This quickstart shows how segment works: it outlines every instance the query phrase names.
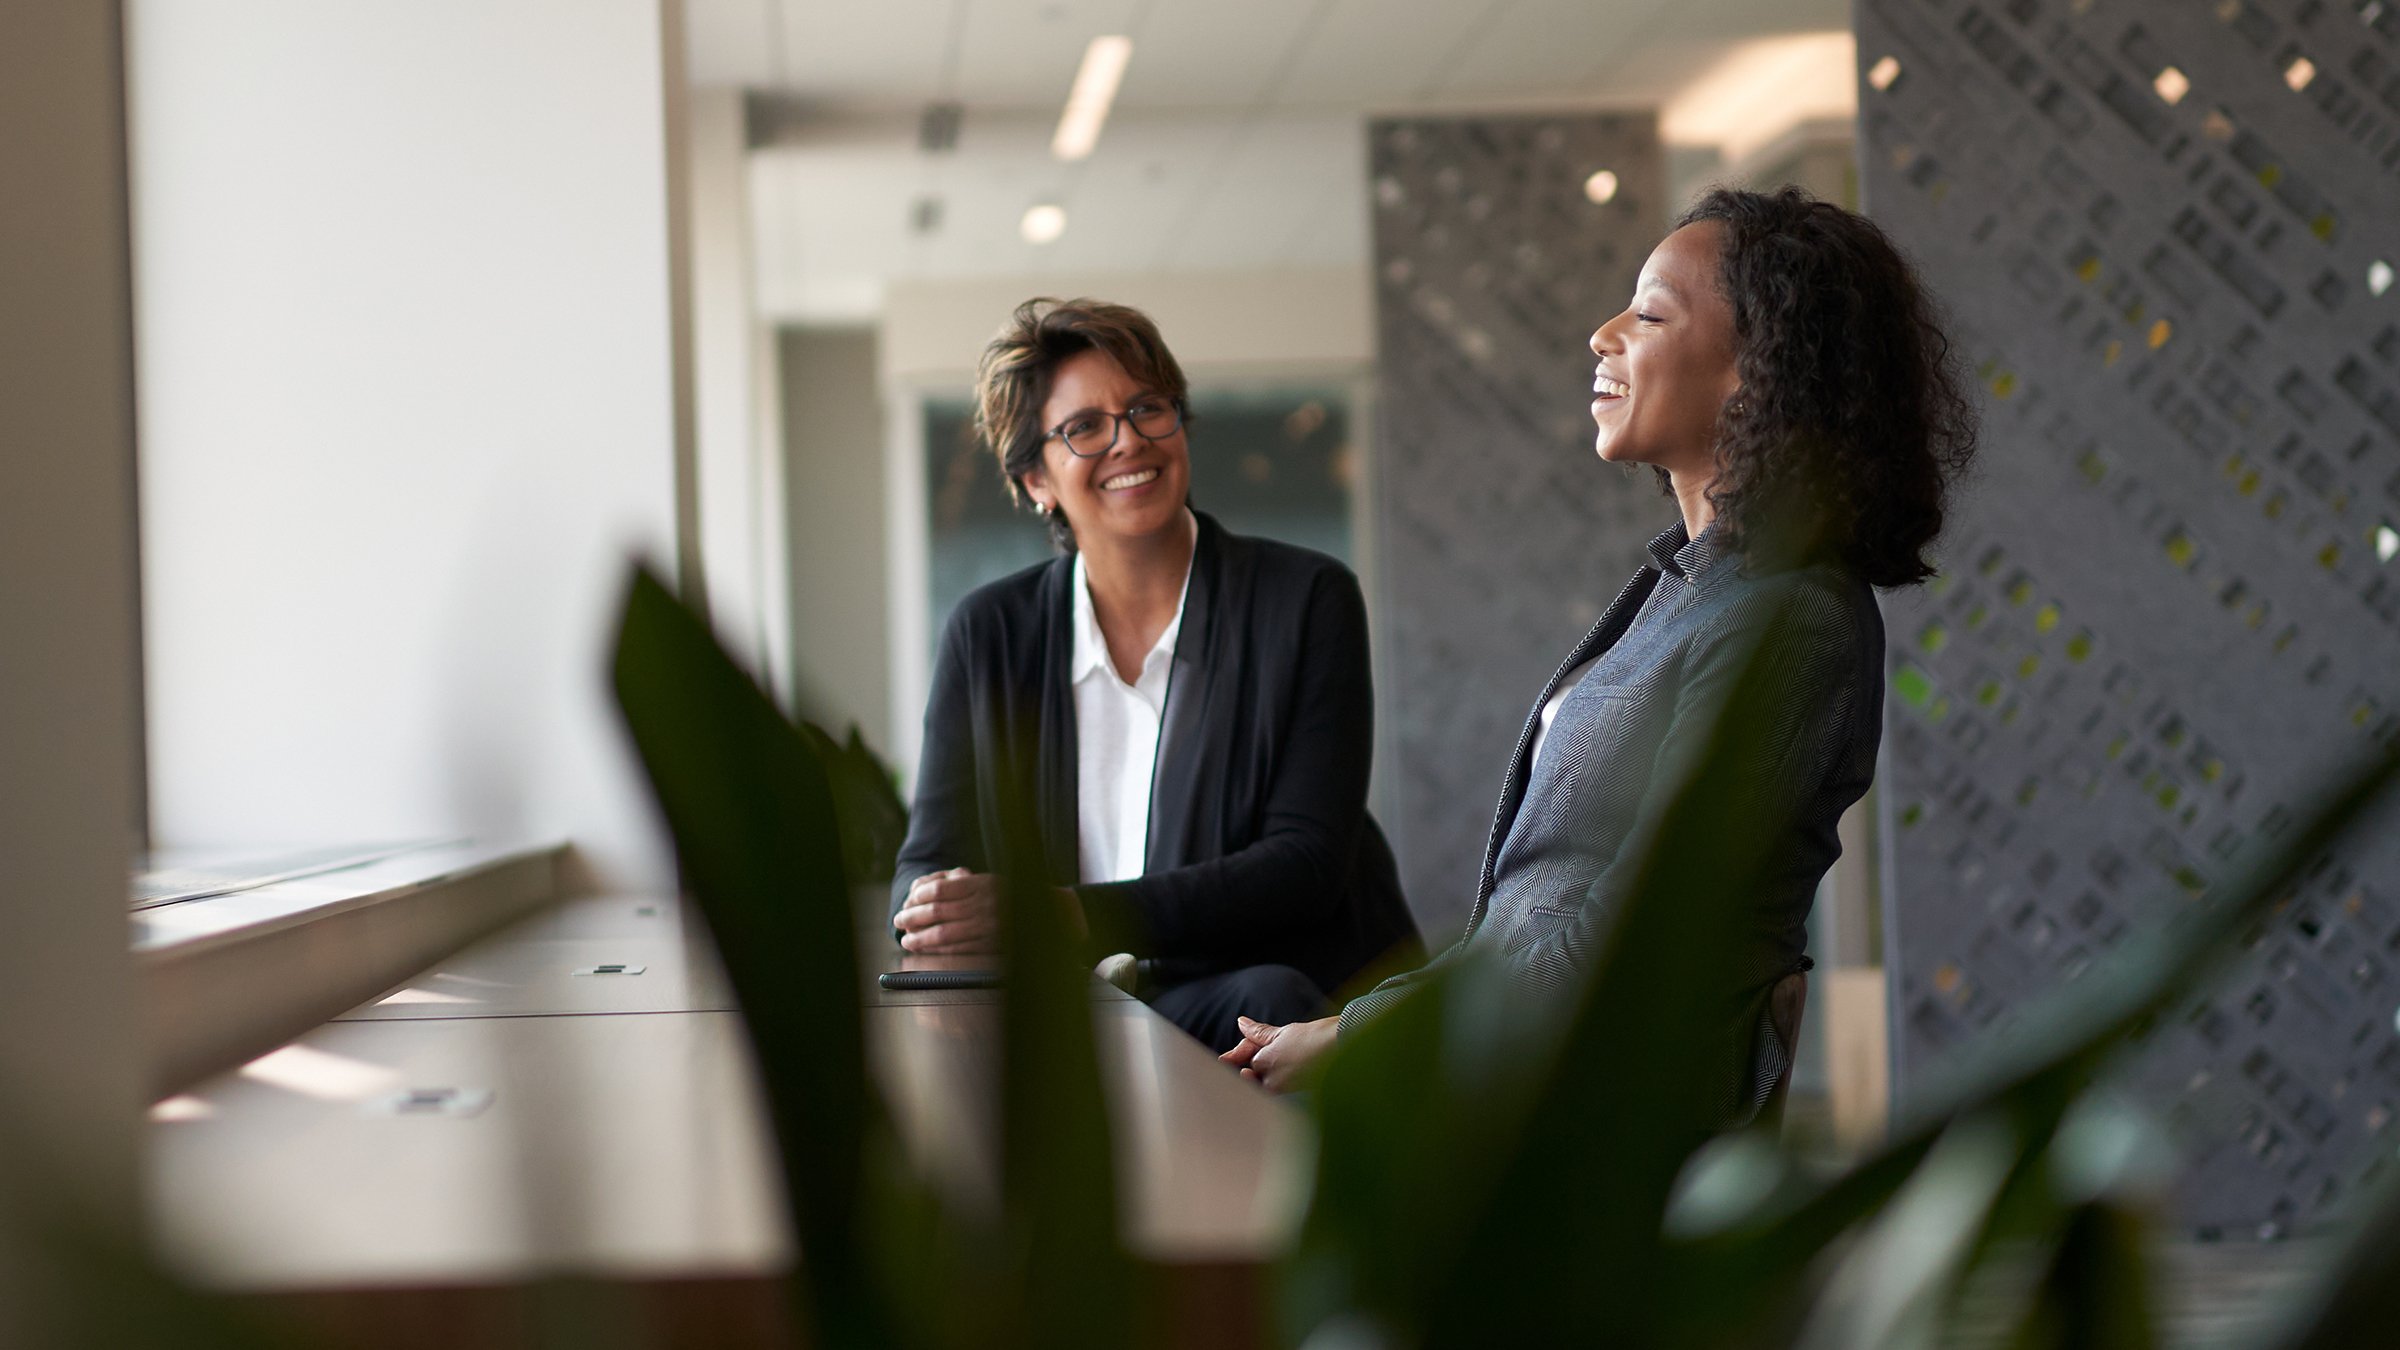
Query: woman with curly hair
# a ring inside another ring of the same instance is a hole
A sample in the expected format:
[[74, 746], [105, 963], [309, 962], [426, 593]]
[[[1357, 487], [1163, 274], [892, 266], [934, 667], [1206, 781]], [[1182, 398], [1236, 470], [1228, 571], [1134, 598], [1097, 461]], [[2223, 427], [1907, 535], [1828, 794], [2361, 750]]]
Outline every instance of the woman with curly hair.
[[[1975, 415], [1928, 297], [1907, 262], [1873, 222], [1789, 188], [1773, 195], [1718, 189], [1696, 204], [1646, 261], [1630, 306], [1593, 333], [1596, 451], [1607, 462], [1651, 465], [1676, 501], [1681, 519], [1649, 543], [1650, 558], [1567, 657], [1533, 706], [1508, 767], [1466, 935], [1434, 963], [1488, 950], [1534, 994], [1571, 992], [1603, 944], [1640, 860], [1625, 845], [1649, 799], [1672, 792], [1708, 738], [1737, 678], [1770, 692], [1772, 706], [1742, 708], [1740, 740], [1728, 748], [1754, 805], [1732, 828], [1776, 828], [1736, 971], [1749, 1061], [1725, 1087], [1725, 1121], [1752, 1116], [1788, 1066], [1790, 1050], [1770, 1025], [1770, 990], [1807, 967], [1804, 924], [1819, 880], [1838, 854], [1837, 819], [1870, 785], [1880, 734], [1884, 632], [1872, 588], [1916, 584], [1933, 574], [1925, 553], [1942, 526], [1947, 488], [1974, 452]], [[1279, 1026], [1244, 1020], [1245, 1040], [1223, 1057], [1273, 1090], [1290, 1087], [1339, 1037], [1408, 996], [1423, 971], [1386, 981], [1329, 1019]]]

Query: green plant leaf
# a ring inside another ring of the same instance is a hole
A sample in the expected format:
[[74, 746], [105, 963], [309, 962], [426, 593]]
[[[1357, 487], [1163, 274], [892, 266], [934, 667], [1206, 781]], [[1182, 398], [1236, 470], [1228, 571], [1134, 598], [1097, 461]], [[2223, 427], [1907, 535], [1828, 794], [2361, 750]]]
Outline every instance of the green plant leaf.
[[1944, 1131], [1902, 1187], [1863, 1230], [1856, 1245], [1838, 1267], [1797, 1342], [1801, 1350], [1887, 1350], [1932, 1343], [1934, 1332], [2000, 1198], [2024, 1161], [2023, 1142], [2004, 1112], [1991, 1112], [1965, 1118]]
[[1509, 1344], [1651, 1343], [1679, 1321], [1678, 1309], [1659, 1300], [1660, 1236], [1669, 1195], [1684, 1164], [1725, 1120], [1728, 1090], [1744, 1068], [1754, 1023], [1744, 1015], [1766, 991], [1743, 988], [1742, 944], [1757, 922], [1749, 907], [1770, 876], [1769, 841], [1787, 837], [1777, 803], [1765, 799], [1755, 775], [1753, 748], [1771, 743], [1790, 651], [1773, 631], [1760, 631], [1729, 658], [1734, 675], [1698, 724], [1705, 741], [1665, 768], [1670, 789], [1626, 840], [1632, 877], [1613, 927], [1576, 1001], [1551, 1068], [1514, 1136], [1509, 1158], [1428, 1321], [1431, 1344], [1467, 1345], [1486, 1331]]
[[2106, 1198], [2075, 1205], [2065, 1216], [2062, 1231], [2050, 1248], [2039, 1278], [2023, 1306], [2009, 1343], [2020, 1350], [2152, 1350], [2160, 1343], [2152, 1296], [2147, 1215]]
[[[2252, 853], [2228, 882], [2196, 900], [2172, 899], [2172, 918], [2129, 939], [2077, 981], [2040, 998], [2007, 1034], [1967, 1048], [1913, 1104], [1887, 1144], [1831, 1182], [1788, 1168], [1780, 1185], [1746, 1210], [1719, 1216], [1715, 1230], [1673, 1239], [1664, 1282], [1673, 1301], [1694, 1311], [1685, 1344], [1744, 1344], [1756, 1330], [1792, 1313], [1791, 1302], [1804, 1297], [1810, 1269], [1830, 1242], [1880, 1209], [1898, 1191], [1951, 1120], [2001, 1109], [2014, 1121], [2030, 1161], [2115, 1054], [2166, 1009], [2198, 992], [2237, 952], [2240, 935], [2291, 891], [2304, 869], [2361, 822], [2389, 791], [2400, 761], [2383, 754], [2340, 775], [2294, 828]], [[2035, 1198], [2032, 1213], [2006, 1225], [2012, 1231], [2038, 1230], [2045, 1203], [2053, 1216], [2063, 1207]]]
[[2295, 1295], [2263, 1343], [2274, 1350], [2360, 1350], [2391, 1345], [2400, 1326], [2400, 1170], [2386, 1164], [2377, 1183], [2358, 1198], [2352, 1230], [2318, 1282]]
[[1320, 1141], [1314, 1192], [1299, 1240], [1280, 1272], [1277, 1315], [1283, 1340], [1297, 1344], [1327, 1324], [1380, 1329], [1405, 1344], [1419, 1334], [1426, 1294], [1458, 1260], [1476, 1205], [1488, 1191], [1504, 1157], [1498, 1130], [1521, 1115], [1541, 1061], [1526, 1037], [1509, 1037], [1501, 975], [1482, 961], [1448, 962], [1382, 1018], [1345, 1036], [1310, 1097]]
[[743, 1010], [782, 1160], [786, 1195], [802, 1251], [799, 1271], [819, 1344], [840, 1347], [900, 1344], [884, 1275], [870, 1261], [878, 1217], [922, 1212], [899, 1173], [888, 1114], [866, 1070], [853, 918], [834, 801], [825, 771], [800, 733], [717, 643], [705, 623], [644, 569], [637, 568], [628, 586], [615, 650], [614, 685], [624, 718], [676, 845], [678, 860]]
[[1029, 814], [1018, 809], [1002, 820], [1004, 990], [1002, 1013], [1000, 1117], [1004, 1227], [1015, 1264], [1008, 1274], [1010, 1344], [1052, 1350], [1100, 1350], [1140, 1343], [1138, 1269], [1120, 1239], [1111, 1133], [1100, 1081], [1093, 1027], [1094, 979], [1068, 926], [1065, 896], [1040, 881], [1038, 841]]
[[[1736, 953], [1754, 921], [1746, 906], [1761, 884], [1765, 840], [1780, 837], [1742, 753], [1765, 742], [1779, 655], [1763, 634], [1732, 656], [1733, 678], [1699, 723], [1706, 740], [1677, 765], [1624, 846], [1631, 877], [1610, 930], [1579, 990], [1538, 994], [1480, 974], [1481, 961], [1455, 961], [1440, 1009], [1429, 1014], [1406, 1002], [1354, 1040], [1346, 1038], [1327, 1075], [1320, 1182], [1311, 1227], [1291, 1284], [1321, 1312], [1338, 1303], [1345, 1284], [1366, 1316], [1397, 1340], [1431, 1345], [1649, 1343], [1671, 1313], [1657, 1298], [1661, 1222], [1674, 1177], [1726, 1113], [1763, 990], [1743, 989]], [[1378, 1184], [1404, 1190], [1411, 1215], [1376, 1194]], [[1380, 1155], [1381, 1181], [1348, 1158]], [[1340, 1239], [1354, 1251], [1323, 1250]]]

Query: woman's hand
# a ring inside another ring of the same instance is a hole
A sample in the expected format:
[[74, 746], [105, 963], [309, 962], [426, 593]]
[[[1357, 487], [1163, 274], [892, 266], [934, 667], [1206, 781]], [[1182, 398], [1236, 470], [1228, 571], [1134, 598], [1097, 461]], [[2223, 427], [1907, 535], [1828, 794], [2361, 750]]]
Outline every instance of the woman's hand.
[[1288, 1093], [1303, 1085], [1318, 1070], [1322, 1057], [1335, 1045], [1340, 1023], [1339, 1016], [1274, 1027], [1242, 1016], [1237, 1021], [1245, 1039], [1219, 1057], [1224, 1062], [1239, 1069], [1243, 1078], [1258, 1083], [1273, 1093]]
[[925, 955], [987, 953], [997, 950], [999, 928], [997, 879], [989, 874], [976, 874], [962, 867], [920, 876], [912, 883], [906, 904], [895, 915], [894, 924], [901, 932], [900, 945], [906, 952]]
[[[959, 867], [921, 876], [913, 882], [906, 902], [893, 919], [901, 933], [900, 944], [904, 951], [922, 955], [982, 954], [998, 951], [1000, 887], [998, 878]], [[1072, 889], [1048, 887], [1057, 895], [1074, 934], [1079, 939], [1088, 934], [1088, 922]]]

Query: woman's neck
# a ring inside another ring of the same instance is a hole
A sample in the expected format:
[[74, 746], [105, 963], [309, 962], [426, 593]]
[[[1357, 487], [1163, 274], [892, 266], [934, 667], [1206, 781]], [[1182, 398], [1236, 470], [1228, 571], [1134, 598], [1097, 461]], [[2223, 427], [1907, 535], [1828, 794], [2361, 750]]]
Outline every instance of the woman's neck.
[[1181, 513], [1181, 525], [1148, 537], [1101, 539], [1080, 547], [1095, 615], [1118, 673], [1130, 683], [1139, 674], [1142, 662], [1174, 615], [1182, 597], [1197, 538], [1197, 521], [1188, 509]]
[[1703, 475], [1670, 470], [1669, 477], [1672, 490], [1681, 511], [1687, 539], [1697, 539], [1715, 519], [1715, 507], [1707, 495], [1715, 476], [1713, 472]]

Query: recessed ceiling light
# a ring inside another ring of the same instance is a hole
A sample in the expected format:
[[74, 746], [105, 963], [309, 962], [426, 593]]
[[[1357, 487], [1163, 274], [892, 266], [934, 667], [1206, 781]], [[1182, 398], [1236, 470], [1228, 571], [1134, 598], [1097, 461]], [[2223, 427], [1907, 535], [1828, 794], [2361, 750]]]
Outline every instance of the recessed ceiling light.
[[2303, 56], [2293, 58], [2284, 70], [2284, 78], [2289, 88], [2296, 92], [2305, 90], [2315, 77], [2316, 69], [2312, 61]]
[[1060, 160], [1075, 161], [1091, 155], [1119, 86], [1133, 46], [1129, 37], [1113, 35], [1094, 38], [1088, 46], [1053, 138], [1053, 155]]
[[1877, 61], [1867, 74], [1867, 83], [1877, 91], [1888, 91], [1898, 78], [1903, 68], [1895, 56], [1887, 55]]
[[1066, 226], [1066, 214], [1061, 206], [1051, 203], [1039, 203], [1028, 208], [1020, 222], [1020, 233], [1026, 242], [1038, 245], [1050, 244], [1061, 236]]
[[2389, 290], [2395, 278], [2394, 270], [2391, 264], [2380, 259], [2371, 262], [2367, 274], [2367, 284], [2372, 295], [2381, 296]]
[[2374, 533], [2374, 549], [2379, 562], [2389, 563], [2400, 551], [2400, 532], [2387, 522], [2378, 525]]
[[2167, 66], [2158, 73], [2153, 82], [2154, 90], [2163, 101], [2170, 105], [2178, 104], [2190, 90], [2190, 82], [2187, 76], [2174, 66]]
[[1604, 169], [1591, 174], [1584, 182], [1584, 192], [1588, 199], [1596, 204], [1605, 204], [1613, 200], [1619, 189], [1619, 178], [1613, 171]]

